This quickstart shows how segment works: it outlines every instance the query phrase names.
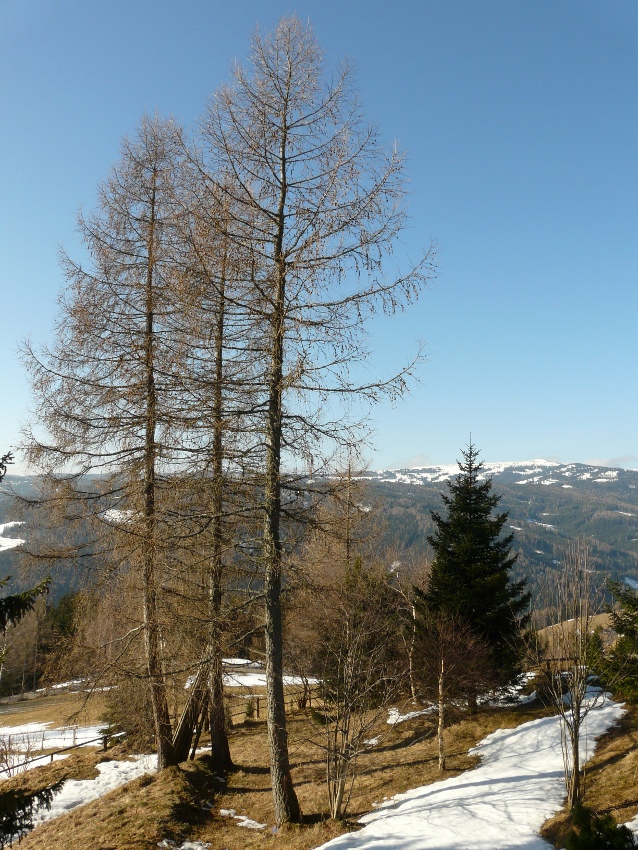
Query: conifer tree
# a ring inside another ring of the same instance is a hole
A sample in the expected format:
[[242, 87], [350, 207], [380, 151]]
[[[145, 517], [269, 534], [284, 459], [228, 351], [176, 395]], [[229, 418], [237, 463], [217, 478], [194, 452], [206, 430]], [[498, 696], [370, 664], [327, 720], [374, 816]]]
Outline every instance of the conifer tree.
[[459, 475], [448, 483], [449, 495], [442, 494], [447, 516], [432, 512], [436, 532], [427, 538], [434, 551], [434, 558], [428, 591], [420, 598], [430, 611], [462, 618], [474, 633], [491, 648], [493, 665], [503, 681], [507, 681], [516, 671], [518, 637], [530, 596], [525, 590], [526, 579], [512, 583], [510, 574], [517, 557], [512, 551], [513, 534], [500, 537], [509, 513], [494, 513], [501, 497], [492, 493], [492, 478], [482, 479], [483, 464], [478, 461], [479, 452], [471, 441], [459, 465]]
[[[38, 353], [26, 342], [23, 351], [35, 398], [37, 421], [26, 429], [26, 461], [42, 473], [65, 517], [88, 512], [102, 535], [111, 571], [117, 566], [138, 576], [147, 675], [151, 686], [159, 769], [175, 764], [165, 665], [168, 655], [161, 628], [161, 612], [168, 567], [173, 568], [175, 534], [174, 477], [170, 474], [184, 459], [178, 435], [183, 425], [183, 407], [178, 376], [181, 353], [174, 334], [177, 271], [175, 257], [176, 185], [180, 153], [173, 122], [143, 117], [135, 138], [123, 142], [121, 160], [100, 187], [96, 212], [78, 217], [79, 229], [90, 257], [84, 266], [62, 255], [68, 285], [61, 297], [54, 344]], [[101, 499], [88, 486], [88, 475], [100, 474]], [[107, 510], [115, 510], [124, 521], [111, 521]]]
[[619, 636], [609, 653], [603, 670], [595, 670], [607, 677], [618, 681], [613, 690], [624, 698], [634, 703], [638, 702], [638, 594], [620, 582], [609, 581], [606, 588], [612, 593], [616, 607], [609, 609], [611, 626]]

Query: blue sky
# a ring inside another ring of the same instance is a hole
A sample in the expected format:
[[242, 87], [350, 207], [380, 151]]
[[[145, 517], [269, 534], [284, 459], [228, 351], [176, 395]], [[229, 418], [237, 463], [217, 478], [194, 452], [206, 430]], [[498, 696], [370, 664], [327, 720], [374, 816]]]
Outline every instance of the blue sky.
[[4, 0], [0, 8], [0, 285], [4, 320], [0, 342], [3, 400], [0, 421], [0, 449], [15, 445], [29, 405], [29, 389], [15, 349], [26, 335], [41, 344], [51, 338], [58, 294], [64, 282], [56, 257], [60, 245], [76, 255], [75, 212], [93, 206], [96, 187], [118, 158], [121, 137], [133, 133], [143, 112], [171, 115], [188, 127], [198, 118], [215, 87], [227, 80], [231, 60], [245, 58], [256, 23], [267, 32], [282, 15], [294, 12], [311, 23], [330, 65], [347, 55], [357, 68], [357, 84], [368, 113], [390, 144], [395, 138], [408, 154], [411, 221], [397, 252], [408, 261], [435, 240], [439, 247], [439, 276], [406, 314], [371, 325], [375, 367], [386, 372], [410, 356], [417, 339], [425, 340], [428, 359], [410, 393], [398, 406], [373, 410], [376, 451], [368, 453], [373, 468], [453, 462], [471, 435], [486, 460], [547, 459], [602, 463], [638, 468], [638, 285], [638, 4], [621, 0], [412, 0], [325, 0], [294, 3], [202, 0]]

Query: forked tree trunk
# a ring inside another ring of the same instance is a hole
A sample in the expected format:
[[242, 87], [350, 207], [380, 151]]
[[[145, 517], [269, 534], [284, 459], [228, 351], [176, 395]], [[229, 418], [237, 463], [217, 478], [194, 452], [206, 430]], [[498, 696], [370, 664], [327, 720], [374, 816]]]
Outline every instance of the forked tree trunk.
[[200, 728], [203, 711], [209, 711], [212, 769], [226, 772], [233, 768], [226, 728], [223, 679], [221, 614], [223, 594], [223, 534], [224, 484], [223, 459], [224, 454], [223, 433], [223, 387], [225, 312], [226, 307], [225, 289], [228, 255], [225, 249], [222, 258], [222, 264], [217, 293], [218, 297], [214, 333], [214, 353], [215, 373], [213, 381], [213, 426], [212, 477], [213, 491], [211, 505], [212, 552], [208, 583], [209, 605], [208, 640], [193, 687], [175, 733], [174, 744], [182, 760], [186, 758], [196, 729]]
[[198, 667], [197, 673], [189, 691], [187, 702], [176, 726], [173, 739], [174, 756], [177, 764], [187, 759], [193, 738], [193, 731], [199, 727], [201, 723], [202, 714], [208, 702], [209, 684], [210, 654], [211, 648], [207, 646], [203, 658]]
[[345, 791], [346, 781], [345, 771], [337, 766], [338, 757], [335, 753], [334, 765], [335, 776], [331, 777], [329, 784], [329, 797], [330, 811], [332, 819], [337, 820], [341, 819], [342, 815], [343, 799]]

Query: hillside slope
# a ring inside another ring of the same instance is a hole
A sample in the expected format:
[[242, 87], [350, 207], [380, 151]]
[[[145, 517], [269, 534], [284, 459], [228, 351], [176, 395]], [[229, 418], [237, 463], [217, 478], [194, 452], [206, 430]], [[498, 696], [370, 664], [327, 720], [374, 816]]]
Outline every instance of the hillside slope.
[[[552, 588], [568, 542], [578, 537], [587, 538], [593, 568], [601, 574], [622, 580], [627, 577], [638, 582], [638, 471], [535, 460], [523, 462], [485, 463], [485, 474], [493, 477], [494, 492], [501, 495], [501, 509], [509, 512], [509, 529], [515, 534], [514, 549], [519, 553], [514, 578], [527, 577], [535, 600], [542, 599], [547, 588]], [[414, 564], [429, 560], [431, 553], [425, 537], [433, 531], [430, 510], [442, 511], [441, 492], [447, 492], [445, 481], [458, 473], [457, 464], [442, 466], [369, 472], [361, 477], [369, 485], [365, 500], [376, 507], [383, 521], [380, 549], [392, 551]], [[12, 489], [22, 495], [33, 495], [37, 490], [37, 477], [8, 475], [0, 487], [0, 525], [14, 519], [14, 510], [9, 493]], [[0, 545], [0, 575], [15, 574], [19, 557], [17, 549], [3, 549]], [[0, 536], [16, 538], [22, 536], [20, 527], [7, 528]], [[60, 575], [61, 586], [67, 588], [72, 585]], [[60, 591], [54, 587], [54, 597]]]
[[[638, 471], [594, 467], [581, 464], [556, 464], [548, 461], [485, 464], [485, 473], [493, 477], [493, 491], [501, 496], [500, 509], [509, 512], [509, 530], [515, 532], [514, 549], [520, 554], [515, 569], [515, 578], [527, 576], [535, 598], [542, 597], [546, 588], [553, 585], [568, 542], [578, 537], [587, 538], [593, 569], [617, 579], [631, 578], [638, 581]], [[425, 537], [434, 530], [430, 512], [444, 510], [440, 492], [447, 492], [445, 481], [459, 472], [456, 464], [447, 466], [371, 472], [362, 477], [369, 483], [369, 500], [379, 507], [385, 521], [384, 545], [396, 548], [397, 554], [413, 561], [432, 557]]]

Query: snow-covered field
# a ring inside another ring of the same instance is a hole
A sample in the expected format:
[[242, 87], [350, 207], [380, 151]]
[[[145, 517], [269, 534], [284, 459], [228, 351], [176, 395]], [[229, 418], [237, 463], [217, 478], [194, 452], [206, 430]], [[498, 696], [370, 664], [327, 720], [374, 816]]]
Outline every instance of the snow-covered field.
[[100, 726], [69, 726], [58, 728], [50, 728], [53, 724], [47, 723], [32, 722], [23, 725], [15, 726], [0, 726], [0, 738], [13, 749], [23, 752], [33, 752], [46, 749], [57, 749], [79, 745], [84, 746], [100, 738]]
[[52, 729], [50, 723], [33, 722], [16, 726], [0, 726], [0, 751], [2, 758], [0, 765], [0, 779], [49, 763], [53, 759], [57, 761], [67, 757], [63, 754], [36, 756], [37, 753], [46, 750], [58, 750], [66, 747], [95, 745], [96, 740], [100, 738], [100, 728], [96, 726], [82, 727], [74, 726]]
[[[266, 687], [266, 675], [263, 663], [241, 658], [223, 658], [223, 679], [225, 687], [239, 687], [243, 688]], [[312, 678], [305, 679], [294, 675], [283, 675], [283, 686], [301, 686], [305, 684], [317, 684], [319, 680]], [[187, 679], [185, 687], [190, 689], [196, 677], [192, 676]]]
[[[224, 685], [228, 687], [266, 687], [266, 676], [265, 672], [249, 672], [243, 673], [227, 672], [223, 674]], [[283, 682], [284, 686], [300, 686], [304, 684], [304, 680], [298, 676], [290, 675], [283, 675]], [[314, 679], [305, 680], [310, 684], [317, 684], [318, 680]]]

